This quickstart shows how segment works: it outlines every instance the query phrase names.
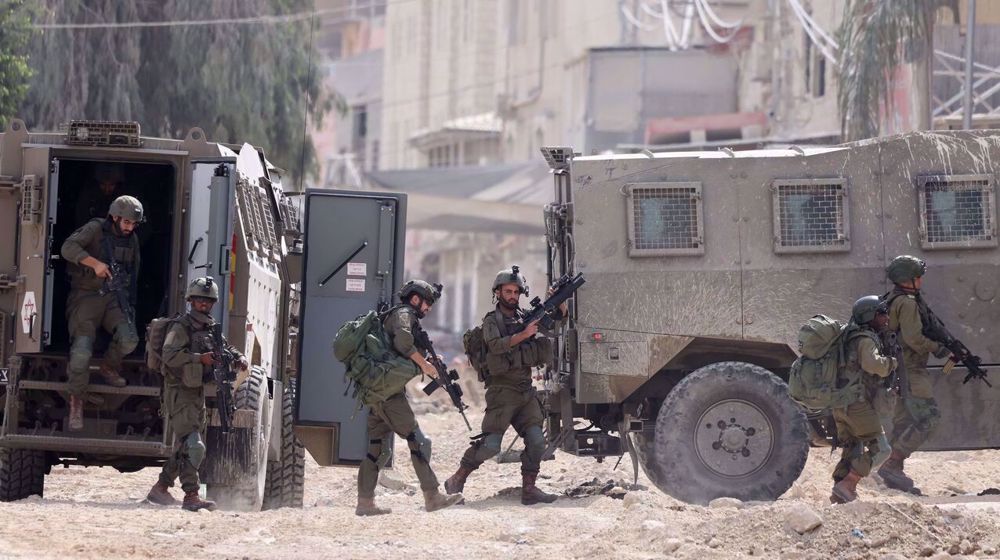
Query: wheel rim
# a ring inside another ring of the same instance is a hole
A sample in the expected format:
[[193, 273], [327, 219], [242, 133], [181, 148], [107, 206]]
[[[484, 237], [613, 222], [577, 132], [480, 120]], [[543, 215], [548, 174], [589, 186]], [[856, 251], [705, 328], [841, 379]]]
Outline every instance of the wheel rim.
[[710, 406], [701, 416], [695, 428], [695, 448], [699, 458], [705, 467], [718, 476], [730, 478], [739, 478], [751, 475], [762, 468], [771, 455], [774, 443], [774, 433], [773, 428], [766, 414], [758, 406], [743, 400], [733, 399], [718, 402]]

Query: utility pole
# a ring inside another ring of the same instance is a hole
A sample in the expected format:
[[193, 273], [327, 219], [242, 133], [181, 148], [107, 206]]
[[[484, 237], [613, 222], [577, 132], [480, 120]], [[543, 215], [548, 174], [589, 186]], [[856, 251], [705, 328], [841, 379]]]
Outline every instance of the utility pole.
[[964, 95], [963, 126], [964, 130], [970, 130], [972, 126], [973, 102], [973, 62], [974, 46], [975, 24], [976, 0], [967, 0], [967, 21], [965, 55], [965, 72]]

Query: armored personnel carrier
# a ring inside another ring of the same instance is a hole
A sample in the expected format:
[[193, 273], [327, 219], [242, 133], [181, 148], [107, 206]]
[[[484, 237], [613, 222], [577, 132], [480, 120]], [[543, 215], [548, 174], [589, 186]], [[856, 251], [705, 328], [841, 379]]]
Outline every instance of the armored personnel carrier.
[[[788, 489], [803, 469], [811, 438], [821, 440], [829, 426], [821, 417], [810, 420], [788, 396], [785, 380], [796, 355], [797, 330], [810, 316], [820, 313], [846, 320], [857, 297], [889, 291], [883, 268], [896, 254], [912, 254], [928, 261], [923, 297], [956, 335], [987, 364], [1000, 364], [1000, 252], [998, 248], [996, 192], [1000, 162], [1000, 133], [993, 131], [908, 134], [830, 147], [580, 156], [567, 147], [542, 148], [555, 181], [554, 203], [545, 209], [550, 281], [567, 274], [584, 273], [587, 283], [577, 292], [552, 371], [546, 373], [550, 441], [567, 452], [600, 458], [631, 452], [647, 475], [663, 491], [689, 502], [704, 503], [722, 495], [748, 500], [775, 499]], [[979, 383], [962, 383], [966, 371], [960, 368], [936, 378], [934, 387], [944, 419], [926, 450], [993, 448], [1000, 446], [998, 390]]]

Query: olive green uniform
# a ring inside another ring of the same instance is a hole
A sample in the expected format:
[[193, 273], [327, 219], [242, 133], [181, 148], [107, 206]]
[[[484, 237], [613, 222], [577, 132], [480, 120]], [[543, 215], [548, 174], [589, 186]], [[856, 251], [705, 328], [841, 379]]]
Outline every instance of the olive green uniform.
[[939, 423], [940, 413], [933, 395], [931, 376], [926, 366], [930, 354], [940, 352], [943, 346], [923, 335], [923, 318], [927, 313], [922, 308], [925, 304], [912, 295], [897, 289], [887, 296], [891, 302], [889, 306], [889, 328], [899, 334], [906, 373], [909, 384], [909, 398], [899, 397], [894, 407], [892, 436], [890, 442], [892, 449], [907, 457], [918, 449], [928, 438]]
[[[193, 449], [200, 441], [200, 435], [195, 438], [190, 437], [205, 430], [207, 413], [204, 396], [204, 381], [212, 372], [212, 367], [201, 364], [200, 355], [212, 351], [212, 338], [210, 329], [214, 322], [210, 316], [191, 311], [170, 326], [162, 348], [164, 385], [163, 405], [165, 416], [174, 435], [175, 450], [163, 468], [159, 477], [160, 484], [171, 488], [176, 478], [180, 479], [182, 489], [187, 493], [199, 490], [198, 465], [205, 454], [203, 444], [200, 450]], [[234, 362], [243, 356], [233, 347], [229, 346], [227, 350], [234, 355]]]
[[862, 477], [870, 474], [876, 456], [880, 451], [879, 438], [883, 429], [873, 404], [879, 391], [883, 391], [880, 380], [890, 375], [895, 361], [886, 356], [880, 342], [871, 330], [865, 329], [849, 338], [845, 349], [846, 363], [844, 376], [849, 380], [859, 380], [863, 387], [861, 400], [846, 407], [833, 409], [839, 444], [842, 448], [841, 458], [832, 475], [835, 481], [843, 479], [852, 470]]
[[538, 474], [546, 443], [542, 431], [544, 415], [532, 383], [532, 368], [546, 364], [551, 354], [552, 348], [550, 339], [540, 336], [523, 341], [514, 347], [510, 345], [512, 336], [524, 324], [516, 314], [508, 316], [498, 308], [483, 318], [483, 337], [487, 350], [485, 363], [488, 374], [486, 381], [486, 410], [482, 425], [482, 435], [467, 450], [461, 460], [461, 465], [467, 469], [474, 470], [487, 460], [499, 453], [503, 435], [511, 425], [525, 442], [525, 450], [521, 456], [523, 474]]
[[98, 328], [102, 328], [113, 335], [105, 354], [105, 365], [116, 371], [120, 370], [122, 359], [137, 347], [138, 337], [135, 326], [128, 318], [129, 310], [122, 309], [114, 292], [100, 295], [104, 280], [97, 277], [91, 268], [79, 263], [86, 257], [94, 257], [110, 267], [113, 261], [121, 264], [127, 277], [121, 279], [131, 304], [140, 262], [138, 241], [135, 235], [120, 236], [115, 234], [113, 224], [110, 219], [97, 218], [89, 221], [68, 237], [61, 247], [61, 255], [66, 261], [72, 287], [67, 302], [68, 329], [72, 342], [67, 370], [69, 393], [76, 396], [83, 396], [89, 381], [89, 367]]
[[[407, 441], [413, 466], [423, 492], [437, 490], [439, 486], [438, 480], [430, 465], [431, 453], [431, 440], [421, 431], [404, 391], [378, 403], [368, 403], [369, 411], [367, 422], [369, 442], [368, 451], [359, 468], [358, 481], [358, 498], [373, 499], [380, 469], [386, 465], [392, 454], [390, 435], [394, 433]], [[417, 350], [414, 344], [414, 331], [421, 328], [416, 312], [410, 305], [401, 305], [388, 313], [382, 324], [394, 351], [408, 359]], [[412, 361], [414, 377], [421, 372]]]

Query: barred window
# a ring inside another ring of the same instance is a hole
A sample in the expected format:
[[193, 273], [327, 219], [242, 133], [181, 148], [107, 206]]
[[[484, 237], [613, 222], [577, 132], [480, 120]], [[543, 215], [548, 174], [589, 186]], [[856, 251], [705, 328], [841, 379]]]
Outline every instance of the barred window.
[[927, 176], [918, 178], [920, 221], [920, 231], [922, 247], [927, 249], [993, 247], [997, 246], [995, 191], [989, 175], [955, 175], [951, 176]]
[[820, 179], [775, 180], [772, 185], [774, 225], [774, 249], [776, 253], [803, 253], [849, 251], [850, 247], [848, 207], [846, 203], [847, 185], [845, 178]]
[[704, 255], [701, 184], [696, 182], [679, 182], [675, 183], [643, 183], [627, 185], [628, 205], [629, 256], [637, 257], [643, 256]]

